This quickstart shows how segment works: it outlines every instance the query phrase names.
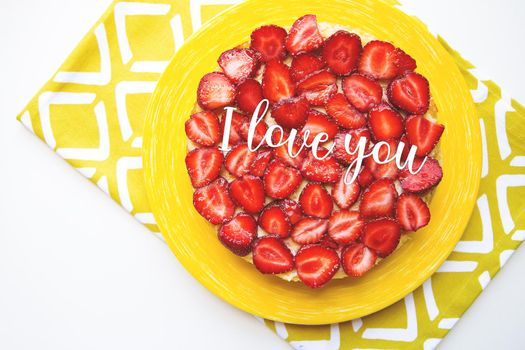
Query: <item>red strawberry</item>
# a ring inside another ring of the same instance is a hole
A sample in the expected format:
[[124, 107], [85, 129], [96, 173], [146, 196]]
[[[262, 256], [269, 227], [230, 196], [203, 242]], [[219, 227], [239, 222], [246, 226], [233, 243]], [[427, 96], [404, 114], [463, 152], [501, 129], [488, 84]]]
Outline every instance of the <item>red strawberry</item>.
[[362, 75], [354, 74], [343, 79], [342, 84], [342, 88], [345, 95], [349, 102], [358, 110], [362, 112], [367, 112], [372, 108], [381, 102], [383, 91], [381, 85], [374, 81]]
[[251, 79], [247, 79], [241, 83], [237, 87], [237, 93], [236, 98], [239, 109], [244, 112], [251, 116], [254, 112], [257, 106], [263, 98], [263, 94], [261, 85], [257, 80]]
[[[370, 132], [365, 128], [351, 130], [345, 133], [341, 133], [337, 134], [334, 140], [334, 155], [339, 162], [345, 165], [351, 164], [358, 156], [358, 151], [357, 147], [360, 139], [365, 137], [366, 141], [366, 146], [364, 150], [365, 154], [369, 148], [370, 136]], [[345, 145], [345, 139], [348, 134], [350, 138], [349, 147], [349, 152], [347, 152]]]
[[323, 38], [320, 33], [317, 24], [316, 15], [305, 15], [296, 20], [292, 26], [286, 40], [286, 48], [292, 55], [296, 55], [314, 50], [320, 47], [323, 42]]
[[325, 42], [322, 51], [323, 57], [331, 71], [339, 75], [348, 75], [356, 68], [362, 49], [361, 41], [359, 36], [355, 34], [340, 30], [329, 37]]
[[[234, 111], [233, 110], [232, 117], [230, 126], [229, 143], [231, 145], [235, 145], [242, 141], [242, 137], [241, 130], [245, 124], [249, 122], [247, 118], [243, 115]], [[225, 112], [220, 114], [221, 121], [220, 126], [221, 134], [224, 134], [224, 130], [226, 118]]]
[[339, 126], [344, 128], [351, 129], [355, 129], [363, 127], [366, 125], [366, 119], [365, 115], [360, 112], [351, 105], [346, 98], [344, 94], [340, 93], [337, 93], [330, 98], [327, 103], [325, 107], [327, 112], [335, 121]]
[[384, 141], [392, 139], [399, 139], [402, 135], [404, 131], [403, 118], [398, 112], [386, 105], [381, 105], [373, 108], [369, 113], [369, 126], [373, 136], [376, 141]]
[[232, 219], [235, 211], [235, 205], [231, 199], [228, 192], [228, 183], [224, 178], [220, 177], [207, 186], [199, 188], [193, 193], [193, 204], [196, 209], [206, 220], [215, 225], [224, 223]]
[[353, 211], [341, 210], [343, 211], [334, 212], [329, 220], [328, 227], [328, 235], [336, 242], [341, 245], [345, 245], [355, 241], [358, 239], [363, 229], [365, 222], [361, 219], [358, 211]]
[[309, 108], [308, 102], [303, 98], [289, 98], [281, 101], [273, 106], [271, 116], [275, 119], [276, 123], [287, 129], [293, 128], [300, 129], [306, 122], [307, 116], [307, 112]]
[[216, 72], [205, 74], [201, 79], [198, 87], [197, 98], [199, 106], [204, 109], [209, 110], [217, 109], [225, 106], [232, 105], [235, 99], [235, 88], [233, 84], [224, 74]]
[[299, 203], [303, 211], [306, 215], [321, 218], [328, 218], [333, 208], [333, 203], [332, 199], [330, 195], [323, 185], [314, 183], [308, 183], [303, 189], [300, 195], [299, 199]]
[[372, 250], [367, 247], [361, 243], [354, 243], [344, 248], [341, 254], [341, 262], [343, 269], [347, 275], [354, 277], [359, 277], [363, 275], [376, 265], [375, 264], [377, 258], [377, 254]]
[[296, 202], [292, 200], [288, 199], [283, 199], [280, 203], [281, 208], [283, 209], [287, 216], [290, 221], [291, 224], [294, 225], [303, 217], [303, 213], [301, 208], [299, 204]]
[[291, 78], [289, 68], [286, 64], [273, 60], [267, 63], [263, 76], [262, 84], [263, 96], [272, 103], [276, 103], [280, 101], [294, 96], [295, 92], [295, 85]]
[[333, 249], [333, 250], [337, 250], [339, 247], [338, 243], [333, 240], [329, 235], [325, 235], [321, 240], [319, 243], [322, 247]]
[[360, 205], [360, 211], [362, 216], [367, 219], [382, 217], [392, 217], [394, 214], [395, 204], [397, 197], [397, 192], [394, 183], [388, 179], [380, 179], [371, 184], [363, 193]]
[[199, 148], [191, 151], [187, 154], [185, 160], [188, 173], [193, 187], [198, 188], [209, 184], [219, 176], [223, 161], [223, 154], [217, 148]]
[[260, 178], [250, 175], [246, 175], [241, 178], [236, 179], [230, 183], [229, 190], [231, 198], [249, 214], [258, 214], [264, 207], [265, 196], [263, 183]]
[[186, 134], [190, 140], [202, 146], [212, 146], [218, 143], [220, 139], [220, 134], [218, 118], [213, 112], [207, 111], [202, 111], [192, 115], [185, 123], [185, 130]]
[[244, 213], [241, 213], [237, 215], [230, 221], [222, 225], [219, 230], [218, 235], [219, 241], [226, 247], [235, 254], [240, 256], [244, 256], [251, 252], [253, 243], [257, 236], [257, 224], [253, 217]]
[[[254, 132], [252, 142], [252, 148], [258, 146], [263, 140], [267, 131], [268, 127], [268, 126], [265, 121], [260, 121], [256, 126]], [[241, 125], [240, 130], [241, 137], [246, 141], [248, 141], [248, 136], [249, 130], [250, 122], [251, 121], [246, 118], [244, 123]]]
[[[408, 169], [404, 169], [400, 172], [399, 176], [402, 189], [406, 192], [419, 193], [424, 192], [435, 186], [440, 182], [443, 175], [441, 167], [438, 162], [438, 161], [430, 157], [427, 157], [425, 162], [420, 171], [415, 174], [411, 174]], [[416, 171], [420, 168], [424, 158], [415, 158], [413, 164], [413, 170]]]
[[292, 78], [296, 81], [301, 81], [307, 76], [316, 71], [320, 70], [325, 67], [325, 64], [321, 58], [312, 54], [303, 54], [293, 57], [291, 64], [291, 74]]
[[405, 133], [400, 139], [398, 144], [398, 148], [401, 147], [401, 141], [403, 144], [403, 148], [401, 154], [401, 159], [403, 162], [403, 164], [406, 160], [408, 156], [411, 146]]
[[266, 236], [256, 240], [253, 246], [253, 262], [256, 268], [263, 274], [278, 274], [290, 271], [294, 268], [294, 259], [292, 254], [289, 249], [281, 239], [271, 236]]
[[357, 181], [362, 188], [364, 188], [368, 187], [371, 183], [375, 181], [375, 178], [371, 171], [365, 167], [363, 167], [360, 173], [359, 173]]
[[267, 25], [256, 29], [251, 35], [251, 48], [259, 52], [261, 56], [261, 61], [266, 62], [272, 60], [283, 60], [286, 56], [285, 42], [287, 34], [286, 30], [276, 25]]
[[306, 147], [299, 151], [301, 146], [299, 143], [295, 142], [292, 147], [292, 153], [294, 157], [291, 156], [288, 149], [289, 143], [286, 143], [273, 149], [275, 159], [279, 159], [288, 165], [292, 166], [299, 169], [301, 166], [307, 153]]
[[266, 207], [259, 217], [258, 221], [261, 228], [266, 232], [270, 234], [274, 234], [280, 236], [281, 238], [285, 238], [289, 236], [291, 228], [291, 224], [286, 214], [282, 208], [278, 205], [272, 203]]
[[310, 244], [319, 242], [325, 234], [328, 228], [328, 220], [316, 218], [305, 217], [296, 223], [293, 228], [291, 234], [293, 241], [299, 244]]
[[312, 109], [307, 112], [307, 119], [306, 123], [299, 133], [301, 137], [305, 138], [305, 134], [308, 129], [309, 133], [306, 141], [310, 144], [314, 141], [315, 136], [323, 132], [327, 135], [326, 139], [324, 138], [324, 142], [332, 140], [338, 132], [337, 124], [332, 121], [330, 117], [323, 113], [313, 109]]
[[365, 166], [373, 175], [375, 179], [387, 178], [393, 180], [397, 179], [399, 172], [399, 168], [397, 167], [396, 160], [392, 158], [396, 155], [398, 143], [394, 140], [385, 141], [388, 145], [381, 145], [378, 149], [378, 159], [382, 161], [386, 161], [388, 159], [393, 159], [390, 161], [382, 164], [378, 163], [374, 160], [372, 156], [365, 158]]
[[351, 207], [358, 200], [360, 192], [360, 187], [356, 180], [350, 184], [345, 184], [344, 180], [346, 172], [343, 172], [342, 176], [336, 184], [332, 188], [331, 193], [334, 201], [340, 209], [347, 209]]
[[402, 50], [398, 48], [396, 48], [396, 65], [398, 69], [398, 74], [400, 75], [415, 70], [417, 66], [416, 62], [411, 56], [407, 54]]
[[246, 174], [250, 171], [250, 167], [252, 163], [255, 159], [257, 155], [256, 153], [249, 150], [247, 144], [239, 144], [232, 149], [226, 156], [225, 161], [225, 167], [232, 175], [236, 177], [240, 177]]
[[391, 79], [398, 75], [397, 58], [396, 48], [391, 43], [375, 40], [366, 44], [363, 49], [358, 68], [360, 73], [371, 77], [375, 79]]
[[301, 173], [296, 169], [277, 160], [273, 160], [267, 167], [264, 177], [264, 186], [266, 194], [270, 197], [280, 199], [284, 199], [293, 193], [301, 183], [302, 179]]
[[262, 177], [264, 174], [267, 167], [273, 156], [273, 154], [272, 150], [268, 149], [260, 149], [257, 153], [256, 157], [255, 158], [250, 167], [250, 174], [254, 175], [255, 176]]
[[389, 101], [395, 106], [411, 114], [424, 114], [428, 111], [430, 95], [429, 88], [429, 84], [426, 78], [417, 73], [410, 72], [405, 75], [391, 82], [387, 89]]
[[410, 144], [417, 146], [416, 156], [422, 157], [429, 153], [435, 146], [438, 142], [444, 130], [444, 126], [436, 122], [421, 116], [411, 116], [406, 121], [407, 139]]
[[383, 258], [387, 256], [393, 252], [399, 243], [401, 232], [399, 224], [393, 220], [388, 218], [384, 218], [372, 221], [371, 221], [366, 224], [361, 237], [361, 242], [371, 249], [375, 251], [377, 255]]
[[312, 245], [301, 248], [298, 252], [295, 258], [296, 267], [298, 276], [305, 285], [311, 288], [320, 288], [330, 281], [339, 269], [340, 265], [339, 257], [335, 251], [329, 248], [324, 247], [320, 245]]
[[341, 168], [331, 153], [325, 157], [325, 156], [328, 151], [325, 148], [319, 147], [316, 155], [321, 158], [326, 157], [320, 160], [315, 158], [311, 150], [301, 166], [301, 174], [307, 179], [311, 181], [326, 183], [332, 183], [337, 181], [341, 175]]
[[297, 84], [297, 93], [308, 101], [311, 105], [318, 106], [322, 106], [327, 103], [328, 99], [337, 92], [336, 76], [326, 70], [315, 72], [309, 75]]
[[218, 60], [218, 63], [227, 77], [234, 82], [237, 83], [253, 76], [259, 65], [258, 54], [257, 52], [251, 49], [235, 48], [222, 53]]
[[430, 220], [430, 212], [428, 207], [424, 201], [420, 197], [411, 194], [403, 193], [398, 200], [396, 208], [396, 217], [402, 228], [407, 231], [416, 231], [420, 228], [426, 226]]

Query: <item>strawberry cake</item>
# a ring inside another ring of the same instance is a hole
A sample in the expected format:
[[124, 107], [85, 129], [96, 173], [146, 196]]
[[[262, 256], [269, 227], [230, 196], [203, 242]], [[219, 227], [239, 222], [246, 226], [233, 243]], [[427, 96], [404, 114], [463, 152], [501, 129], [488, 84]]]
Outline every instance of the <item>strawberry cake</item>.
[[[432, 102], [428, 80], [416, 71], [416, 61], [401, 49], [388, 42], [376, 40], [369, 35], [337, 25], [317, 22], [316, 16], [310, 14], [297, 19], [288, 30], [275, 25], [265, 25], [253, 31], [249, 42], [220, 54], [216, 71], [203, 75], [198, 88], [195, 109], [185, 125], [188, 142], [186, 166], [194, 191], [193, 203], [196, 210], [215, 227], [220, 242], [233, 253], [252, 263], [262, 274], [274, 274], [288, 281], [299, 281], [312, 288], [322, 287], [333, 278], [362, 276], [394, 251], [413, 232], [427, 225], [430, 219], [429, 203], [432, 190], [442, 178], [437, 144], [445, 127], [436, 121], [437, 111]], [[360, 138], [368, 151], [378, 144], [377, 157], [364, 157], [353, 182], [345, 181], [346, 168], [355, 162]], [[249, 127], [252, 117], [264, 99], [270, 107], [253, 129]], [[390, 153], [397, 153], [400, 159], [412, 158], [413, 168], [399, 166], [399, 162], [389, 158]], [[315, 153], [311, 146], [314, 139], [320, 140], [320, 146]], [[267, 133], [275, 125], [281, 132]], [[279, 141], [293, 136], [293, 141], [286, 143]], [[226, 119], [228, 107], [235, 107]], [[228, 149], [220, 147], [227, 139]]]

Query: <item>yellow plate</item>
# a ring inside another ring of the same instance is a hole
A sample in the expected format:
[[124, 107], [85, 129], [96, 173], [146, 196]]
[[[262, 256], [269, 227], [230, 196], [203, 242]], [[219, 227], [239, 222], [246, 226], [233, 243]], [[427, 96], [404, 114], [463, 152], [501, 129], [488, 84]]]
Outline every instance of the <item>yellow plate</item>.
[[[144, 155], [147, 192], [157, 222], [172, 251], [189, 272], [210, 291], [238, 308], [267, 319], [295, 324], [325, 324], [345, 321], [366, 315], [382, 309], [401, 299], [420, 285], [437, 269], [450, 253], [464, 231], [474, 205], [479, 184], [481, 164], [481, 145], [478, 118], [467, 86], [453, 60], [421, 22], [382, 1], [306, 0], [288, 0], [284, 1], [250, 0], [229, 9], [209, 22], [189, 39], [172, 60], [159, 82], [148, 111], [145, 133]], [[361, 279], [348, 278], [331, 282], [321, 290], [311, 290], [300, 283], [286, 282], [274, 276], [262, 275], [251, 265], [224, 248], [216, 238], [216, 230], [197, 213], [192, 204], [192, 187], [185, 169], [186, 140], [184, 125], [194, 106], [198, 82], [204, 74], [215, 69], [218, 56], [224, 51], [249, 40], [250, 33], [257, 27], [267, 24], [290, 26], [294, 20], [307, 13], [317, 14], [319, 22], [330, 22], [361, 29], [379, 39], [394, 42], [418, 61], [418, 71], [428, 78], [433, 98], [439, 110], [439, 121], [447, 126], [441, 141], [442, 163], [444, 178], [434, 193], [430, 208], [432, 219], [427, 227], [412, 235], [413, 239], [404, 245]]]

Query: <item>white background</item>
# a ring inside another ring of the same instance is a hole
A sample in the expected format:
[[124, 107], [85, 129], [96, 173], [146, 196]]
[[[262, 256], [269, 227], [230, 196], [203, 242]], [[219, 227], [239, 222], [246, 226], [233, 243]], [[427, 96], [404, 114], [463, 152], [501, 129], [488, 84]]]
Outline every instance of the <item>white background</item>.
[[[288, 349], [287, 345], [252, 317], [231, 307], [211, 294], [188, 275], [164, 244], [86, 180], [14, 120], [15, 116], [33, 95], [47, 80], [109, 4], [111, 0], [1, 0], [0, 7], [0, 349], [253, 349]], [[407, 8], [445, 38], [468, 59], [506, 88], [509, 94], [525, 103], [524, 36], [525, 5], [521, 0], [482, 1], [478, 0], [406, 0]], [[525, 347], [524, 316], [525, 274], [525, 249], [520, 249], [441, 344], [441, 349], [516, 349]]]

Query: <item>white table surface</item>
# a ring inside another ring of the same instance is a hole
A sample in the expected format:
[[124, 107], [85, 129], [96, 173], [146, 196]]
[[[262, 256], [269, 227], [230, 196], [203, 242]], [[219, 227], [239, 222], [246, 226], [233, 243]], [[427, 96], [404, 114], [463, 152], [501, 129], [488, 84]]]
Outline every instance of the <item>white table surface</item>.
[[[184, 270], [165, 245], [143, 227], [15, 121], [15, 116], [54, 71], [109, 4], [111, 0], [1, 0], [0, 5], [0, 295], [0, 349], [253, 349], [286, 349], [290, 348], [251, 316], [231, 307], [214, 296], [201, 286]], [[515, 97], [525, 103], [524, 36], [525, 2], [518, 0], [483, 1], [477, 0], [404, 0], [405, 8], [419, 17]], [[517, 349], [525, 347], [524, 316], [525, 274], [525, 247], [517, 252], [441, 344], [441, 349]]]

